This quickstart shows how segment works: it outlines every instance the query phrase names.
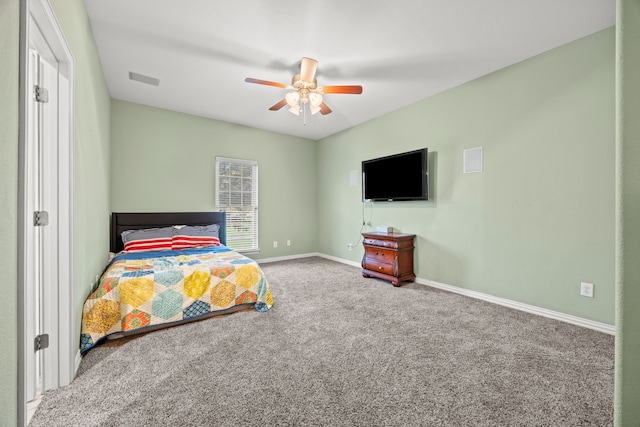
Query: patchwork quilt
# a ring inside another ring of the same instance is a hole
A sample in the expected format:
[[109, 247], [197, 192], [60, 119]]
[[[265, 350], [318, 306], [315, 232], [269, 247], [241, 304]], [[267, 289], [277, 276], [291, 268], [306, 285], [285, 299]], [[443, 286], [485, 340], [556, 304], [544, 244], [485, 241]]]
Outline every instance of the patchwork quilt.
[[108, 265], [100, 280], [99, 286], [88, 298], [84, 304], [80, 350], [82, 355], [107, 336], [114, 333], [142, 329], [147, 327], [198, 318], [204, 315], [246, 303], [254, 303], [255, 310], [262, 312], [269, 310], [273, 303], [271, 292], [264, 274], [256, 262], [224, 246], [207, 247], [207, 248], [120, 254]]

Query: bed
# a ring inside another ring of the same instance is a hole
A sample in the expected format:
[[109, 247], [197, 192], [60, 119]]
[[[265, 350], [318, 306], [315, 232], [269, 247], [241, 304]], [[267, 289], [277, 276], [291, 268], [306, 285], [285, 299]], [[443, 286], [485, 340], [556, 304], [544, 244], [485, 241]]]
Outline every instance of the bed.
[[269, 311], [273, 302], [267, 279], [256, 262], [225, 246], [227, 233], [225, 212], [195, 212], [191, 213], [111, 213], [110, 251], [116, 255], [107, 265], [96, 288], [84, 303], [80, 349], [82, 355], [104, 340], [121, 337], [251, 308], [261, 312]]

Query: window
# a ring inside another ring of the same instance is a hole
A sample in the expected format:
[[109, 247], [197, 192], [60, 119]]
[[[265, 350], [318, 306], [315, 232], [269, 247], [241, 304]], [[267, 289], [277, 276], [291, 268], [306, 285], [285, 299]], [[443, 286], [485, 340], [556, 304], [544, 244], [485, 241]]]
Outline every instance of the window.
[[226, 212], [227, 246], [240, 252], [258, 251], [258, 200], [257, 196], [258, 182], [258, 165], [256, 161], [220, 157], [216, 157], [216, 180], [215, 203], [218, 210]]

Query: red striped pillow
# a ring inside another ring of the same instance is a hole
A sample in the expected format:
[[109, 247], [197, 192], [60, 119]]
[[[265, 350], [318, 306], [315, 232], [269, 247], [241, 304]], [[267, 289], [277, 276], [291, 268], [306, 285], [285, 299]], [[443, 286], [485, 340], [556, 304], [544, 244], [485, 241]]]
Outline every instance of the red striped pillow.
[[124, 250], [127, 252], [158, 251], [171, 250], [172, 248], [172, 237], [161, 237], [159, 238], [155, 238], [143, 239], [135, 240], [124, 243]]
[[173, 236], [171, 244], [171, 249], [175, 250], [191, 248], [196, 248], [210, 246], [220, 246], [220, 241], [218, 237], [210, 236], [192, 236], [182, 235], [178, 234], [178, 235]]

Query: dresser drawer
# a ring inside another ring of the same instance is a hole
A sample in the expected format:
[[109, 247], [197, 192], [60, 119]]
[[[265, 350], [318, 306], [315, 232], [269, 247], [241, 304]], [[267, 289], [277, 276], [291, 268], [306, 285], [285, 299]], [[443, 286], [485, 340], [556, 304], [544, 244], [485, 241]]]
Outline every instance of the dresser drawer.
[[378, 260], [379, 262], [392, 264], [395, 260], [397, 256], [397, 251], [393, 250], [386, 249], [381, 247], [369, 247], [365, 246], [365, 257]]
[[409, 234], [391, 233], [387, 234], [370, 232], [372, 233], [362, 233], [363, 238], [364, 254], [362, 260], [362, 273], [363, 277], [375, 277], [390, 281], [395, 286], [399, 286], [401, 281], [411, 281], [415, 280], [415, 275], [413, 272], [413, 256], [415, 235]]
[[373, 271], [389, 275], [395, 275], [394, 267], [394, 263], [388, 263], [380, 260], [376, 258], [370, 258], [365, 256], [362, 265], [364, 269]]
[[398, 248], [398, 242], [396, 241], [390, 240], [376, 239], [368, 238], [364, 238], [363, 243], [365, 246], [368, 245], [380, 247], [397, 248]]

